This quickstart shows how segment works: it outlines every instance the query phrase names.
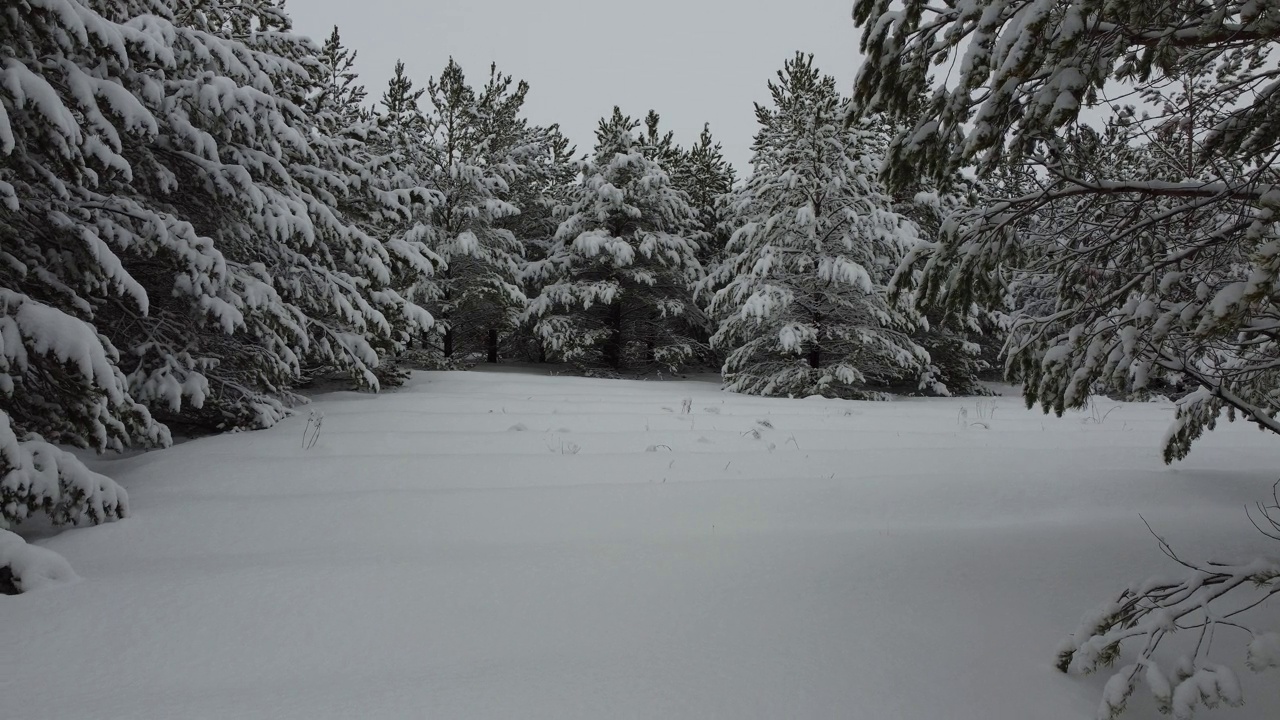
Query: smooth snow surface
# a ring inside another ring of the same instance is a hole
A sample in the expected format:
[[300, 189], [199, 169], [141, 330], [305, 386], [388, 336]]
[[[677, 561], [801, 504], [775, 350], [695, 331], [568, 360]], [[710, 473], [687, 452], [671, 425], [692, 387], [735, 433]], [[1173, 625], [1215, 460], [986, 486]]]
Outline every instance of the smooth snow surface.
[[[325, 420], [314, 448], [301, 449], [307, 411], [269, 430], [202, 439], [142, 456], [94, 463], [130, 492], [132, 516], [114, 524], [68, 531], [39, 543], [67, 557], [81, 582], [0, 599], [0, 719], [67, 719], [700, 718], [865, 718], [869, 720], [1013, 720], [1093, 717], [1106, 677], [1065, 677], [1052, 668], [1054, 649], [1081, 617], [1133, 579], [1177, 571], [1159, 552], [1138, 513], [1188, 555], [1276, 552], [1246, 523], [1244, 504], [1267, 497], [1280, 469], [1280, 441], [1246, 426], [1226, 423], [1172, 469], [1161, 464], [1159, 439], [1171, 419], [1171, 405], [1097, 403], [1096, 410], [1059, 419], [1024, 410], [1018, 397], [880, 402], [760, 399], [720, 393], [712, 383], [607, 381], [503, 372], [417, 373], [406, 388], [379, 396], [342, 393], [323, 396], [312, 407]], [[1280, 718], [1280, 679], [1244, 670], [1246, 638], [1222, 635], [1215, 640], [1214, 658], [1240, 670], [1246, 706], [1200, 714], [1200, 718]], [[1263, 629], [1280, 629], [1280, 608], [1272, 604], [1253, 617]], [[1150, 700], [1138, 699], [1127, 717], [1157, 718]]]

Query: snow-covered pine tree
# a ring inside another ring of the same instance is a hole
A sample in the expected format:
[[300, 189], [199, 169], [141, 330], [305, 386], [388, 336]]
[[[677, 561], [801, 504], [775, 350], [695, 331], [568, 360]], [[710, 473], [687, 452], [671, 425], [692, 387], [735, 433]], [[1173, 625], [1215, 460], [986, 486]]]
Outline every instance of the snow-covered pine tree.
[[[438, 304], [443, 294], [438, 278], [445, 268], [444, 260], [433, 250], [439, 236], [431, 213], [442, 200], [439, 192], [429, 187], [431, 142], [427, 121], [420, 104], [426, 89], [415, 87], [402, 62], [398, 60], [374, 115], [374, 123], [370, 131], [369, 147], [374, 156], [375, 186], [384, 197], [397, 199], [404, 211], [393, 213], [380, 213], [370, 219], [373, 234], [388, 238], [388, 244], [407, 256], [419, 258], [420, 262], [395, 274], [393, 284], [408, 300], [418, 306], [428, 307]], [[435, 322], [417, 335], [418, 344], [427, 351], [419, 360], [432, 364], [439, 362], [439, 354], [435, 347], [442, 326]]]
[[[538, 297], [544, 285], [556, 280], [541, 263], [548, 258], [556, 244], [555, 237], [560, 222], [556, 215], [556, 209], [570, 204], [579, 176], [580, 165], [576, 149], [562, 133], [558, 125], [546, 127], [533, 127], [528, 130], [530, 147], [536, 149], [533, 154], [522, 159], [520, 180], [511, 185], [512, 202], [522, 211], [517, 215], [503, 219], [500, 225], [510, 230], [522, 244], [525, 263], [522, 269], [522, 286], [527, 298]], [[525, 359], [546, 363], [555, 353], [549, 353], [547, 343], [533, 331], [534, 325], [525, 313], [517, 329], [515, 341]]]
[[[923, 312], [912, 339], [929, 353], [930, 360], [909, 392], [931, 395], [986, 395], [991, 393], [981, 382], [981, 376], [994, 371], [1005, 336], [1007, 303], [989, 302], [985, 304], [972, 302], [949, 313], [937, 308]], [[926, 176], [914, 186], [895, 193], [894, 203], [897, 210], [912, 222], [922, 243], [932, 242], [941, 234], [948, 219], [964, 211], [971, 199], [972, 184], [959, 177], [947, 184], [950, 190], [942, 191]], [[920, 290], [920, 271], [909, 264], [902, 265], [890, 283], [891, 295], [904, 296], [915, 307], [926, 307], [913, 294]]]
[[697, 142], [686, 152], [673, 177], [673, 184], [688, 195], [695, 218], [688, 235], [699, 244], [698, 257], [704, 271], [703, 275], [695, 284], [695, 300], [700, 311], [700, 321], [695, 329], [700, 340], [705, 340], [708, 346], [708, 362], [717, 366], [723, 366], [723, 354], [710, 347], [710, 338], [717, 328], [717, 324], [710, 310], [710, 304], [715, 292], [723, 287], [726, 276], [716, 271], [726, 261], [725, 248], [732, 233], [732, 192], [736, 178], [734, 168], [724, 159], [720, 144], [714, 141], [706, 123]]
[[885, 129], [868, 121], [847, 127], [845, 102], [837, 93], [833, 77], [820, 75], [810, 56], [796, 54], [769, 84], [773, 107], [756, 105], [760, 127], [753, 145], [753, 172], [736, 196], [735, 210], [741, 223], [726, 248], [730, 258], [717, 270], [726, 285], [716, 293], [711, 306], [721, 321], [712, 344], [729, 352], [723, 371], [727, 389], [755, 394], [799, 396], [814, 394], [861, 398], [877, 396], [867, 386], [914, 376], [928, 361], [928, 354], [909, 338], [916, 321], [911, 313], [890, 300], [887, 286], [897, 265], [917, 236], [913, 224], [894, 210], [892, 200], [876, 178], [887, 140]]
[[[97, 311], [108, 303], [147, 308], [147, 294], [119, 254], [135, 241], [128, 218], [118, 218], [107, 203], [130, 179], [123, 138], [153, 136], [156, 120], [120, 79], [131, 70], [134, 52], [149, 47], [161, 52], [165, 48], [72, 0], [17, 4], [0, 11], [0, 162], [0, 529], [42, 511], [60, 522], [98, 522], [125, 514], [128, 506], [122, 491], [46, 441], [104, 450], [132, 444], [165, 445], [170, 434], [133, 395], [118, 346], [95, 325]], [[147, 211], [146, 216], [169, 243], [146, 237], [149, 253], [171, 252], [170, 267], [186, 265], [193, 278], [204, 277], [219, 258], [164, 218]]]
[[615, 369], [641, 364], [673, 368], [686, 364], [700, 352], [699, 344], [688, 332], [682, 317], [693, 310], [690, 285], [700, 275], [696, 243], [682, 235], [694, 218], [685, 195], [674, 187], [667, 173], [648, 156], [636, 132], [640, 124], [617, 109], [599, 124], [594, 158], [582, 165], [582, 183], [574, 188], [571, 202], [562, 209], [563, 218], [548, 257], [531, 265], [530, 276], [544, 283], [539, 296], [531, 301], [529, 315], [535, 321], [534, 332], [553, 354], [564, 360], [603, 365]]
[[[413, 337], [430, 328], [434, 322], [427, 311], [401, 297], [394, 288], [431, 286], [440, 259], [418, 240], [421, 233], [413, 221], [436, 204], [436, 194], [420, 186], [414, 175], [400, 170], [395, 154], [388, 154], [389, 143], [372, 110], [364, 104], [368, 94], [354, 72], [355, 52], [343, 46], [337, 26], [321, 48], [313, 70], [314, 88], [309, 91], [306, 110], [309, 118], [321, 131], [312, 135], [312, 144], [323, 149], [347, 182], [347, 191], [336, 197], [336, 207], [356, 232], [381, 242], [386, 249], [389, 274], [379, 280], [379, 294], [395, 301], [382, 310], [387, 313], [391, 332], [367, 332], [366, 339], [384, 360], [393, 360], [411, 344]], [[380, 385], [400, 382], [405, 374], [392, 361], [380, 362], [374, 372]], [[404, 81], [403, 67], [399, 67], [399, 78]]]
[[415, 326], [430, 322], [428, 314], [407, 302], [390, 287], [393, 262], [389, 249], [340, 212], [346, 198], [365, 191], [342, 142], [332, 142], [305, 112], [307, 98], [316, 91], [317, 49], [311, 41], [290, 33], [290, 21], [276, 0], [204, 0], [180, 5], [169, 39], [177, 65], [164, 84], [160, 113], [162, 141], [143, 147], [142, 163], [164, 167], [174, 187], [150, 187], [152, 196], [183, 214], [201, 236], [210, 238], [236, 276], [230, 286], [244, 286], [243, 330], [234, 316], [224, 315], [198, 335], [194, 348], [188, 337], [157, 345], [154, 334], [145, 340], [157, 369], [171, 373], [172, 358], [196, 349], [197, 363], [213, 378], [202, 411], [208, 424], [270, 425], [281, 414], [280, 396], [305, 368], [336, 368], [365, 387], [378, 387], [373, 371], [380, 361], [370, 341], [393, 334], [393, 317]]
[[316, 91], [309, 100], [307, 110], [312, 119], [332, 137], [338, 137], [359, 132], [362, 121], [371, 121], [373, 116], [365, 104], [367, 93], [354, 68], [358, 53], [346, 47], [342, 41], [339, 28], [335, 25], [318, 52], [316, 74]]
[[698, 141], [685, 152], [682, 160], [672, 172], [673, 184], [688, 195], [690, 204], [696, 215], [694, 239], [699, 243], [699, 258], [704, 267], [710, 269], [722, 261], [729, 234], [725, 224], [729, 217], [730, 196], [736, 179], [734, 168], [724, 158], [721, 145], [713, 139], [709, 124], [705, 124]]
[[675, 143], [673, 131], [663, 132], [661, 128], [661, 117], [657, 111], [651, 109], [646, 115], [644, 121], [644, 129], [637, 137], [638, 145], [645, 157], [659, 165], [673, 181], [680, 175], [685, 158], [685, 153], [681, 147]]
[[488, 83], [478, 92], [468, 84], [461, 66], [451, 58], [438, 79], [429, 80], [427, 97], [434, 111], [428, 116], [429, 182], [442, 198], [432, 214], [437, 235], [434, 248], [447, 264], [441, 280], [441, 296], [436, 313], [442, 324], [442, 356], [453, 359], [456, 351], [484, 348], [490, 360], [496, 363], [500, 338], [516, 326], [527, 301], [520, 283], [523, 264], [522, 244], [501, 221], [520, 212], [509, 200], [511, 184], [521, 175], [521, 165], [533, 152], [520, 112], [529, 87], [491, 66]]

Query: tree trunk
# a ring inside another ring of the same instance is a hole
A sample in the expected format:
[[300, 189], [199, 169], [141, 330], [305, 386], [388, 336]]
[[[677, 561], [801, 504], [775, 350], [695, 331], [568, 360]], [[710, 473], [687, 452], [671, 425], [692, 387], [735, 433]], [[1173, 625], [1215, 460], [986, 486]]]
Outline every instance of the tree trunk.
[[824, 318], [821, 314], [815, 312], [812, 316], [816, 331], [815, 336], [815, 344], [809, 352], [808, 360], [811, 368], [816, 369], [820, 368], [821, 360], [821, 352], [820, 339], [822, 336], [822, 322]]
[[609, 321], [610, 334], [603, 347], [604, 358], [609, 367], [615, 370], [621, 369], [623, 340], [622, 335], [622, 304], [616, 301], [611, 305]]
[[488, 339], [487, 348], [488, 352], [487, 363], [498, 363], [499, 333], [497, 327], [490, 327], [488, 331]]
[[454, 350], [454, 334], [452, 328], [450, 328], [444, 333], [443, 340], [443, 355], [447, 358], [451, 358]]

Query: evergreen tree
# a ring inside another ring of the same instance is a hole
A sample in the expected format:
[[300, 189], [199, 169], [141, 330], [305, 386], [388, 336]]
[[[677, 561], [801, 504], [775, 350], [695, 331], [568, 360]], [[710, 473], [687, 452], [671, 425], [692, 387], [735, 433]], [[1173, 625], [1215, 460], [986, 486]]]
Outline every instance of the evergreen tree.
[[644, 131], [637, 136], [637, 143], [645, 157], [658, 165], [673, 179], [679, 175], [686, 157], [683, 149], [675, 143], [673, 131], [664, 132], [660, 129], [661, 121], [660, 115], [652, 108], [647, 114], [644, 121]]
[[666, 172], [646, 154], [646, 147], [636, 133], [641, 124], [617, 109], [599, 124], [594, 158], [582, 165], [582, 183], [573, 189], [571, 202], [561, 210], [563, 218], [547, 257], [529, 268], [533, 279], [544, 282], [540, 295], [531, 302], [529, 314], [535, 321], [534, 332], [556, 356], [566, 360], [606, 365], [614, 370], [637, 364], [655, 364], [670, 368], [686, 364], [702, 350], [682, 319], [694, 309], [690, 295], [691, 283], [700, 275], [696, 243], [681, 234], [693, 219], [685, 195], [675, 188]]
[[453, 359], [459, 335], [473, 340], [467, 346], [476, 347], [483, 343], [491, 362], [497, 362], [499, 337], [515, 327], [527, 302], [520, 283], [523, 263], [522, 244], [501, 221], [521, 212], [509, 201], [511, 183], [519, 178], [521, 164], [529, 154], [527, 133], [519, 114], [529, 87], [492, 67], [487, 85], [478, 93], [467, 82], [461, 67], [451, 59], [438, 80], [429, 81], [427, 96], [434, 110], [428, 119], [430, 168], [429, 182], [442, 198], [432, 214], [437, 234], [434, 249], [446, 262], [437, 314], [443, 324], [442, 356]]
[[[129, 273], [121, 255], [136, 243], [161, 256], [156, 264], [175, 275], [186, 269], [192, 278], [206, 279], [222, 259], [178, 222], [144, 209], [153, 227], [150, 237], [134, 238], [131, 219], [113, 210], [138, 204], [114, 200], [114, 193], [128, 190], [130, 167], [124, 146], [157, 136], [157, 120], [125, 80], [139, 51], [168, 52], [163, 42], [129, 30], [117, 22], [125, 6], [103, 8], [113, 17], [105, 17], [72, 0], [37, 6], [17, 4], [0, 13], [0, 199], [0, 421], [0, 528], [43, 510], [62, 520], [104, 520], [127, 512], [126, 503], [109, 501], [115, 486], [96, 482], [73, 456], [59, 452], [45, 440], [105, 450], [132, 444], [163, 445], [169, 443], [169, 429], [154, 420], [146, 404], [135, 397], [120, 358], [132, 348], [116, 346], [95, 321], [103, 305], [126, 304], [141, 312], [150, 300], [138, 279]], [[86, 509], [101, 504], [104, 510], [94, 518]]]
[[724, 260], [724, 249], [729, 237], [725, 222], [729, 219], [730, 196], [736, 179], [734, 168], [724, 159], [721, 145], [712, 139], [709, 123], [703, 128], [698, 141], [684, 155], [683, 161], [677, 166], [672, 177], [674, 184], [688, 195], [690, 204], [696, 215], [695, 238], [699, 244], [699, 258], [704, 267], [711, 268]]
[[354, 69], [357, 53], [343, 45], [338, 27], [334, 26], [333, 30], [320, 49], [317, 59], [316, 76], [316, 91], [308, 104], [308, 114], [331, 136], [337, 137], [352, 131], [360, 122], [372, 118], [364, 104], [368, 93], [360, 82]]
[[[430, 187], [430, 137], [427, 120], [420, 105], [425, 89], [415, 87], [402, 62], [398, 60], [375, 113], [369, 145], [374, 156], [375, 188], [380, 196], [392, 200], [401, 211], [375, 213], [370, 219], [372, 232], [388, 239], [388, 245], [397, 249], [399, 254], [416, 261], [393, 276], [393, 284], [409, 300], [419, 306], [430, 307], [439, 302], [443, 292], [438, 279], [447, 264], [433, 249], [437, 242], [437, 233], [432, 213], [442, 200], [440, 193]], [[421, 346], [431, 346], [441, 329], [439, 323], [422, 326], [419, 336]]]
[[[429, 317], [389, 287], [394, 264], [415, 262], [418, 258], [395, 258], [386, 246], [341, 212], [343, 204], [366, 190], [347, 146], [328, 137], [304, 112], [307, 98], [316, 92], [317, 49], [310, 41], [291, 34], [289, 19], [275, 1], [235, 2], [204, 0], [181, 8], [192, 41], [221, 41], [226, 58], [227, 82], [208, 78], [200, 48], [181, 54], [183, 74], [175, 74], [168, 88], [167, 122], [174, 126], [173, 145], [204, 162], [169, 165], [180, 188], [200, 189], [213, 197], [191, 213], [194, 227], [214, 242], [231, 264], [248, 270], [254, 285], [266, 284], [278, 297], [280, 308], [249, 327], [245, 339], [254, 345], [264, 341], [270, 352], [225, 353], [221, 336], [214, 339], [217, 367], [234, 375], [214, 388], [214, 395], [235, 402], [241, 418], [223, 416], [222, 421], [268, 424], [281, 414], [271, 394], [295, 381], [302, 368], [333, 368], [350, 374], [363, 387], [379, 386], [373, 371], [380, 361], [371, 341], [389, 336], [398, 322], [416, 325], [429, 322]], [[157, 163], [169, 160], [155, 152]], [[277, 407], [264, 417], [262, 409]]]
[[753, 171], [734, 203], [740, 222], [727, 248], [731, 258], [718, 270], [727, 285], [716, 293], [711, 307], [722, 321], [712, 344], [729, 351], [723, 371], [728, 390], [769, 395], [823, 395], [846, 397], [874, 397], [867, 384], [890, 382], [916, 373], [928, 362], [928, 354], [910, 339], [915, 317], [889, 299], [887, 288], [895, 267], [916, 237], [914, 224], [894, 211], [892, 200], [880, 186], [876, 177], [888, 138], [885, 129], [869, 122], [847, 127], [843, 119], [847, 111], [831, 77], [821, 75], [808, 55], [796, 54], [769, 84], [773, 107], [756, 105], [760, 128], [754, 142]]
[[[528, 146], [536, 150], [526, 157], [521, 167], [521, 179], [511, 187], [513, 203], [521, 209], [521, 214], [503, 219], [502, 225], [512, 231], [522, 244], [525, 260], [520, 277], [527, 298], [539, 297], [544, 285], [558, 280], [544, 263], [556, 247], [556, 235], [560, 222], [556, 215], [556, 209], [570, 204], [579, 175], [580, 163], [575, 157], [576, 149], [561, 132], [557, 125], [530, 128]], [[522, 315], [517, 340], [526, 359], [544, 363], [554, 356], [546, 342], [533, 331], [535, 323], [527, 312]]]

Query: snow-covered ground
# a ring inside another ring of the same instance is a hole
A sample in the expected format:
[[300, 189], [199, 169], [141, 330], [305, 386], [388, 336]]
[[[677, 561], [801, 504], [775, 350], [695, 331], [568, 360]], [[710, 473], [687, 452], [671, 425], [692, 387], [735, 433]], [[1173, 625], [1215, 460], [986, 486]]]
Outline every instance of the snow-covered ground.
[[[1187, 554], [1273, 552], [1245, 520], [1244, 505], [1267, 496], [1280, 470], [1280, 441], [1237, 423], [1201, 441], [1186, 462], [1166, 468], [1158, 456], [1171, 405], [1098, 402], [1095, 410], [1056, 418], [1025, 410], [1017, 397], [879, 402], [762, 399], [723, 394], [712, 383], [608, 381], [504, 372], [418, 373], [407, 387], [378, 397], [338, 392], [313, 404], [325, 419], [314, 448], [301, 449], [307, 411], [269, 431], [204, 438], [160, 452], [94, 463], [129, 489], [132, 518], [37, 541], [67, 557], [81, 581], [0, 600], [0, 717], [9, 720], [260, 718], [826, 718], [988, 720], [1087, 718], [1094, 714], [1104, 678], [1068, 678], [1051, 668], [1055, 646], [1085, 612], [1138, 576], [1171, 571], [1138, 513]], [[1280, 718], [1279, 678], [1243, 671], [1243, 642], [1223, 636], [1214, 652], [1241, 671], [1248, 704], [1203, 717]], [[1280, 606], [1263, 608], [1259, 624], [1280, 627]], [[1139, 702], [1129, 718], [1156, 717], [1150, 702]]]

